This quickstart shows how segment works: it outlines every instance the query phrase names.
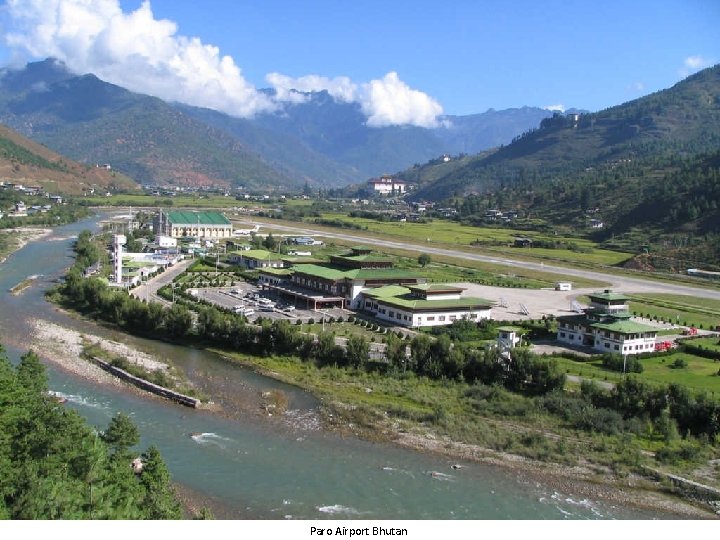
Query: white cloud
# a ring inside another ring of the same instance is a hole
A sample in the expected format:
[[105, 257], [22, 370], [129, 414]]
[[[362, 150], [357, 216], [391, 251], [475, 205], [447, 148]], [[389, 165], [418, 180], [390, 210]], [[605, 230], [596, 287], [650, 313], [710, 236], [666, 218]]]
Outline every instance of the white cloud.
[[678, 72], [682, 77], [686, 77], [695, 72], [713, 65], [714, 61], [710, 59], [704, 58], [700, 56], [690, 56], [685, 58], [683, 63], [683, 67], [678, 70]]
[[352, 102], [357, 100], [358, 92], [358, 86], [347, 77], [336, 77], [332, 79], [318, 75], [310, 75], [294, 78], [278, 73], [274, 72], [266, 75], [266, 80], [276, 91], [276, 98], [280, 101], [287, 101], [296, 102], [305, 101], [306, 97], [296, 92], [317, 92], [325, 90], [337, 101], [346, 102]]
[[642, 92], [645, 88], [644, 82], [636, 81], [627, 86], [626, 89], [631, 92]]
[[411, 88], [401, 80], [396, 72], [390, 72], [382, 78], [358, 85], [346, 77], [338, 77], [331, 79], [317, 75], [311, 75], [298, 78], [293, 78], [277, 73], [270, 73], [265, 80], [275, 88], [278, 100], [296, 102], [305, 100], [304, 96], [292, 92], [293, 89], [304, 92], [327, 90], [334, 99], [343, 102], [357, 102], [367, 117], [367, 126], [380, 127], [392, 125], [412, 125], [431, 128], [439, 126], [438, 116], [443, 112], [442, 106], [435, 100], [423, 92]]
[[562, 104], [556, 104], [554, 105], [548, 105], [541, 107], [544, 109], [550, 111], [555, 111], [564, 112], [566, 107]]
[[373, 80], [363, 86], [361, 101], [361, 107], [368, 118], [367, 125], [374, 127], [393, 125], [412, 125], [430, 128], [440, 126], [437, 117], [443, 113], [442, 105], [423, 92], [412, 89], [405, 83], [400, 80], [397, 72], [390, 72], [379, 80]]
[[5, 35], [6, 44], [16, 51], [23, 51], [33, 57], [54, 57], [62, 61], [72, 70], [79, 73], [93, 73], [103, 79], [134, 91], [150, 94], [169, 100], [216, 109], [241, 117], [251, 116], [257, 112], [273, 110], [277, 105], [244, 79], [240, 69], [229, 56], [221, 56], [217, 47], [205, 44], [198, 38], [178, 35], [176, 25], [173, 21], [155, 19], [149, 2], [145, 0], [137, 10], [124, 14], [117, 0], [7, 0], [6, 8], [12, 22], [12, 30]]
[[145, 0], [135, 11], [124, 13], [118, 0], [6, 0], [5, 12], [11, 30], [4, 35], [5, 42], [15, 53], [36, 58], [55, 57], [76, 73], [94, 73], [102, 79], [137, 92], [153, 95], [169, 101], [174, 101], [215, 109], [238, 117], [250, 117], [261, 112], [271, 112], [280, 109], [282, 102], [301, 102], [307, 98], [301, 92], [327, 90], [336, 101], [359, 103], [369, 126], [408, 125], [435, 127], [442, 108], [438, 102], [423, 92], [411, 88], [399, 79], [397, 73], [391, 72], [380, 79], [357, 85], [347, 77], [331, 78], [315, 75], [293, 78], [277, 73], [269, 73], [265, 79], [277, 90], [274, 99], [259, 91], [243, 77], [241, 70], [230, 56], [222, 56], [218, 48], [202, 42], [199, 38], [180, 35], [174, 21], [155, 18], [149, 0]]

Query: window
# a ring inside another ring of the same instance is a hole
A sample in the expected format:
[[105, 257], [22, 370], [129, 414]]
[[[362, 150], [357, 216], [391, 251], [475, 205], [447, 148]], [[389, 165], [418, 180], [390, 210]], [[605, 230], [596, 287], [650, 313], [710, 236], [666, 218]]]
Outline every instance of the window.
[[449, 316], [449, 320], [451, 321], [455, 321], [457, 318], [458, 317], [454, 315], [450, 315], [452, 316]]
[[609, 343], [605, 342], [607, 343], [604, 343], [604, 347], [607, 348], [609, 348], [610, 344], [609, 346]]
[[428, 322], [436, 320], [435, 319], [435, 317], [433, 316], [428, 316], [427, 319]]
[[619, 350], [619, 345], [615, 344], [617, 345], [614, 345], [614, 349], [617, 350]]
[[[560, 337], [564, 337], [562, 338], [566, 337], [566, 333], [564, 332], [560, 332]], [[571, 337], [572, 339], [572, 336]]]
[[445, 316], [439, 316], [439, 321], [445, 321]]

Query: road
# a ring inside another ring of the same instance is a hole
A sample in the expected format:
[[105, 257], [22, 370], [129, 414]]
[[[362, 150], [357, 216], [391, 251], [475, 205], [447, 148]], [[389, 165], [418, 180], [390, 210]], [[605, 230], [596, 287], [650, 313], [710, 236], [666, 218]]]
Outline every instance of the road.
[[186, 259], [169, 268], [164, 272], [150, 279], [139, 286], [132, 290], [130, 294], [138, 298], [159, 303], [168, 308], [172, 303], [157, 295], [157, 291], [163, 286], [169, 284], [177, 276], [183, 272], [186, 268], [192, 264], [193, 259]]
[[658, 281], [647, 279], [615, 275], [598, 270], [586, 270], [546, 264], [541, 262], [519, 261], [511, 258], [458, 251], [410, 242], [393, 241], [379, 238], [368, 239], [367, 237], [345, 233], [315, 229], [303, 225], [295, 226], [282, 225], [271, 222], [262, 222], [269, 228], [299, 235], [333, 238], [364, 244], [371, 242], [373, 246], [415, 251], [433, 255], [446, 256], [462, 259], [503, 265], [511, 267], [536, 270], [554, 273], [570, 277], [577, 277], [608, 282], [613, 290], [628, 292], [649, 292], [690, 295], [713, 299], [720, 300], [720, 290], [716, 290]]

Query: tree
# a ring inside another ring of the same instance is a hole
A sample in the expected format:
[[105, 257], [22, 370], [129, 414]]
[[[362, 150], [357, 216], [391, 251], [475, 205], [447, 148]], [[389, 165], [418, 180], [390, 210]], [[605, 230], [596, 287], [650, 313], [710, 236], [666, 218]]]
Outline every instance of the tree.
[[146, 512], [145, 519], [180, 519], [182, 514], [180, 505], [170, 484], [170, 474], [156, 447], [152, 445], [142, 456], [143, 469], [140, 478], [140, 483], [145, 489], [145, 494], [142, 506]]
[[357, 368], [364, 366], [367, 362], [369, 358], [369, 344], [366, 338], [361, 335], [353, 335], [348, 338], [346, 348], [346, 357], [349, 364], [354, 367]]
[[164, 325], [167, 332], [171, 337], [182, 337], [188, 334], [192, 326], [192, 317], [187, 307], [175, 303], [170, 309], [165, 312]]
[[419, 255], [417, 260], [418, 262], [423, 268], [430, 264], [432, 260], [430, 255], [426, 253], [421, 253], [423, 254]]
[[128, 416], [122, 413], [118, 413], [110, 422], [108, 427], [101, 435], [101, 439], [109, 445], [117, 453], [125, 453], [129, 448], [138, 444], [140, 440], [139, 432], [137, 428]]
[[407, 355], [407, 346], [403, 340], [392, 334], [390, 334], [386, 341], [385, 355], [390, 365], [397, 369], [401, 368], [404, 370], [406, 369]]

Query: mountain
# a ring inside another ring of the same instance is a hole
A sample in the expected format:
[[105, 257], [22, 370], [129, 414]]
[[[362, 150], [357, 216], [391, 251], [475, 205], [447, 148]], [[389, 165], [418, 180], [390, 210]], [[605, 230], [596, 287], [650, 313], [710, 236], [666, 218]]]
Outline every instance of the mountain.
[[127, 177], [117, 172], [100, 167], [82, 165], [56, 153], [41, 145], [28, 139], [6, 126], [0, 125], [0, 175], [5, 181], [9, 180], [26, 185], [40, 185], [50, 192], [57, 194], [79, 194], [92, 188], [104, 190], [111, 189], [129, 190], [138, 188], [137, 184]]
[[105, 82], [92, 75], [75, 76], [53, 60], [45, 60], [18, 72], [6, 71], [0, 79], [0, 120], [23, 134], [83, 163], [107, 163], [143, 183], [164, 183], [180, 185], [220, 185], [276, 186], [299, 184], [297, 180], [281, 174], [235, 138], [222, 131], [194, 119], [160, 99], [135, 93]]
[[431, 129], [409, 126], [369, 127], [358, 104], [337, 102], [326, 92], [297, 93], [303, 97], [302, 102], [285, 104], [280, 112], [263, 114], [251, 119], [235, 118], [217, 111], [164, 102], [156, 98], [131, 92], [90, 75], [75, 75], [54, 59], [28, 64], [24, 69], [0, 71], [0, 120], [29, 137], [79, 161], [88, 163], [107, 162], [143, 183], [242, 185], [249, 187], [301, 186], [306, 183], [330, 186], [342, 186], [448, 154], [471, 153], [509, 141], [552, 113], [541, 109], [528, 108], [494, 111], [468, 116], [449, 116], [441, 119], [442, 127]]
[[416, 193], [417, 198], [442, 199], [452, 195], [487, 191], [530, 182], [534, 185], [567, 176], [576, 178], [591, 169], [629, 161], [638, 161], [671, 155], [689, 155], [712, 151], [720, 146], [720, 65], [702, 71], [678, 83], [673, 87], [600, 112], [587, 114], [556, 114], [541, 121], [539, 128], [530, 130], [506, 146], [502, 146], [493, 152], [479, 155], [443, 175], [435, 171], [436, 179]]
[[523, 107], [500, 110], [490, 109], [484, 113], [462, 116], [446, 116], [442, 118], [444, 127], [434, 129], [433, 133], [439, 138], [451, 149], [449, 153], [456, 154], [473, 154], [509, 143], [512, 139], [530, 129], [538, 126], [543, 119], [551, 117], [553, 113], [545, 109], [534, 107]]

